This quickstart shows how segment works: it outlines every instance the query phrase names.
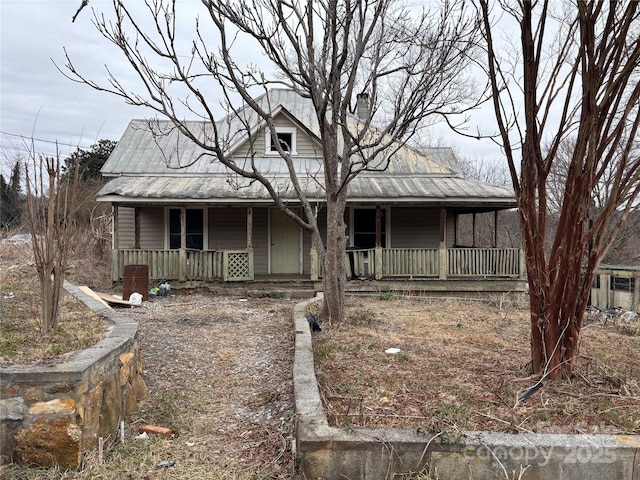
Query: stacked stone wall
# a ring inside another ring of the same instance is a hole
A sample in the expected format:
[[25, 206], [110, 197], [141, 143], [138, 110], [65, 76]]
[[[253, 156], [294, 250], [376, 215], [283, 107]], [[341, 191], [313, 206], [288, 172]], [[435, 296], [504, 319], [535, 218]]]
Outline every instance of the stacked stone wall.
[[145, 397], [147, 390], [142, 374], [142, 366], [138, 336], [138, 325], [84, 293], [70, 283], [65, 283], [65, 289], [97, 313], [105, 317], [113, 323], [106, 337], [91, 348], [73, 354], [63, 362], [47, 365], [22, 365], [0, 368], [0, 464], [16, 461], [27, 465], [58, 466], [75, 469], [80, 463], [82, 454], [97, 446], [99, 437], [117, 436], [121, 420], [134, 411], [137, 401]]

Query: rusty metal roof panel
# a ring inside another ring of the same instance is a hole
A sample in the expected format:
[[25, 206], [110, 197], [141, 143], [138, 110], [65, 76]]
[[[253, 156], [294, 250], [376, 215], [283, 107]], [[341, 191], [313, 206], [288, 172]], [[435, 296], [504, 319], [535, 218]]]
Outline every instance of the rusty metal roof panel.
[[[201, 202], [234, 202], [251, 200], [270, 201], [271, 199], [263, 186], [257, 182], [250, 182], [245, 178], [229, 175], [208, 176], [121, 176], [110, 181], [98, 192], [98, 197], [103, 200], [113, 200], [117, 198], [130, 201], [169, 202], [173, 200]], [[513, 193], [510, 189], [455, 177], [446, 177], [434, 178], [423, 176], [380, 177], [371, 175], [362, 175], [355, 178], [349, 185], [349, 202], [382, 201], [389, 204], [409, 201], [413, 203], [432, 203], [436, 201], [443, 203], [454, 203], [462, 205], [470, 203], [499, 203], [504, 206], [516, 206]], [[322, 201], [324, 197], [323, 185], [320, 180], [309, 178], [301, 184], [309, 197]], [[283, 176], [278, 176], [273, 178], [275, 187], [284, 198], [296, 200], [295, 193], [288, 178]]]
[[[205, 146], [219, 148], [231, 157], [234, 151], [264, 126], [253, 111], [246, 107], [236, 115], [228, 116], [215, 124], [218, 134], [216, 143], [213, 123], [200, 121], [186, 121], [185, 125], [196, 138], [196, 142], [184, 135], [170, 121], [152, 120], [132, 120], [101, 171], [105, 176], [128, 175], [152, 175], [178, 173], [183, 174], [224, 174], [227, 170]], [[394, 153], [387, 170], [388, 175], [397, 173], [459, 175], [459, 166], [452, 149], [440, 148], [416, 150], [404, 145]], [[316, 141], [319, 137], [319, 129], [312, 102], [290, 90], [275, 89], [255, 100], [278, 116], [281, 112], [303, 128], [301, 134], [312, 135]], [[261, 156], [253, 159], [264, 173], [286, 172], [284, 160], [276, 156]], [[297, 171], [303, 173], [307, 171], [309, 159], [293, 157]], [[236, 162], [243, 163], [250, 159], [236, 158]], [[245, 122], [251, 125], [250, 132], [246, 129]], [[355, 126], [359, 119], [353, 117]], [[320, 159], [315, 159], [316, 163], [321, 164]]]

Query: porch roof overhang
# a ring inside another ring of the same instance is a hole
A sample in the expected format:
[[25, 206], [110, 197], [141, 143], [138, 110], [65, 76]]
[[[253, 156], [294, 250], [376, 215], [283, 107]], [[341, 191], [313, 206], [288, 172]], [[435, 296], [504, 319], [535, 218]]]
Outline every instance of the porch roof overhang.
[[[381, 175], [360, 174], [349, 185], [348, 204], [355, 204], [448, 206], [463, 213], [515, 208], [517, 204], [512, 189], [451, 176]], [[259, 182], [249, 182], [243, 178], [216, 175], [194, 176], [177, 175], [173, 176], [120, 176], [109, 181], [97, 194], [98, 201], [117, 203], [156, 205], [183, 204], [210, 204], [228, 205], [273, 204], [272, 200], [267, 191]], [[322, 182], [315, 178], [309, 177], [300, 181], [308, 197], [315, 202], [323, 202], [325, 198]], [[285, 177], [277, 177], [272, 180], [282, 197], [291, 203], [298, 201], [289, 179]]]

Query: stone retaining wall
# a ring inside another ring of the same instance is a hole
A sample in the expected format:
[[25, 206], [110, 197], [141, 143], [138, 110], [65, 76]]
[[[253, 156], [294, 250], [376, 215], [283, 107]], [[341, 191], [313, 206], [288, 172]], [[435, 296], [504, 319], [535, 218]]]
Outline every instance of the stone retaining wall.
[[455, 439], [426, 434], [417, 429], [413, 430], [356, 428], [350, 431], [329, 426], [320, 397], [315, 375], [311, 335], [304, 308], [316, 299], [296, 305], [294, 312], [296, 336], [294, 367], [294, 387], [296, 410], [296, 451], [298, 463], [305, 478], [316, 480], [383, 480], [394, 478], [394, 474], [420, 471], [426, 465], [435, 471], [439, 480], [494, 480], [498, 479], [549, 480], [640, 480], [640, 436], [625, 435], [504, 434], [484, 432], [467, 432]]
[[105, 338], [91, 348], [76, 353], [63, 363], [47, 365], [19, 365], [0, 369], [0, 465], [12, 460], [29, 465], [53, 466], [58, 465], [64, 468], [74, 468], [79, 465], [82, 453], [96, 447], [99, 437], [106, 438], [118, 434], [121, 420], [135, 409], [136, 402], [146, 396], [147, 390], [142, 375], [142, 368], [138, 338], [138, 325], [84, 293], [74, 286], [65, 281], [65, 290], [84, 303], [93, 311], [109, 319], [113, 325]]

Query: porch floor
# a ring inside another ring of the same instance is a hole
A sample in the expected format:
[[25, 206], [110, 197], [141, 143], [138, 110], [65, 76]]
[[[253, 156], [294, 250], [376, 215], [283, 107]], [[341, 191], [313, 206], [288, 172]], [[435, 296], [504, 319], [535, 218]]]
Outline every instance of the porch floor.
[[[377, 280], [363, 277], [358, 279], [349, 279], [346, 283], [347, 294], [377, 294], [390, 293], [400, 295], [420, 296], [480, 298], [506, 294], [524, 295], [526, 281], [519, 279], [508, 279], [457, 278], [444, 280], [440, 279], [406, 279], [402, 278]], [[171, 284], [172, 290], [191, 288], [202, 288], [218, 294], [228, 294], [255, 297], [298, 298], [311, 298], [318, 292], [323, 291], [322, 280], [313, 281], [306, 275], [286, 274], [276, 275], [256, 275], [254, 280], [249, 282], [175, 282]]]

